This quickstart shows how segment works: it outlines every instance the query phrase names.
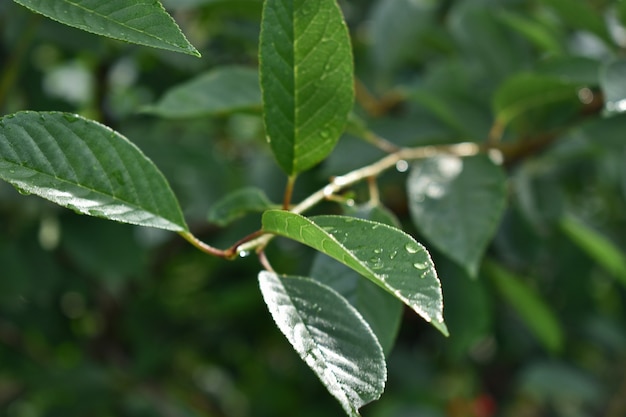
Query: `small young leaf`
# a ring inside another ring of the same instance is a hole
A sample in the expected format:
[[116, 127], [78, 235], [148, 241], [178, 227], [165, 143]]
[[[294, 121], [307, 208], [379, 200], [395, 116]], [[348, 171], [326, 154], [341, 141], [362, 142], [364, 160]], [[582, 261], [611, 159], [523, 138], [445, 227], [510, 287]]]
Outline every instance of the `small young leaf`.
[[614, 60], [604, 65], [600, 72], [600, 82], [605, 98], [605, 108], [609, 114], [623, 113], [626, 112], [626, 80], [623, 75], [626, 74], [626, 59], [620, 59], [618, 60]]
[[279, 165], [288, 175], [294, 175], [311, 167], [326, 157], [333, 149], [346, 124], [349, 113], [352, 108], [354, 96], [352, 55], [349, 34], [341, 12], [335, 0], [267, 0], [264, 5], [260, 43], [260, 77], [263, 96], [265, 126], [270, 146]]
[[17, 3], [61, 23], [89, 32], [119, 40], [188, 54], [200, 57], [200, 53], [190, 44], [173, 19], [157, 0], [13, 0]]
[[307, 245], [343, 263], [381, 287], [402, 301], [447, 336], [447, 330], [443, 320], [443, 303], [440, 283], [428, 252], [410, 236], [396, 228], [383, 224], [345, 216], [319, 216], [309, 219], [297, 214], [285, 211], [273, 210], [264, 213], [262, 221], [264, 231], [284, 236]]
[[479, 156], [464, 158], [453, 156], [440, 156], [413, 164], [407, 184], [410, 209], [414, 224], [428, 240], [450, 258], [465, 268], [471, 276], [475, 276], [484, 250], [494, 234], [505, 206], [506, 186], [506, 178], [501, 168], [497, 166], [486, 156]]
[[243, 67], [230, 66], [217, 68], [189, 81], [170, 89], [155, 105], [148, 107], [146, 111], [166, 118], [187, 118], [219, 115], [239, 111], [246, 111], [261, 110], [262, 103], [257, 70]]
[[368, 325], [358, 312], [340, 295], [328, 287], [316, 281], [304, 277], [282, 276], [263, 270], [259, 275], [259, 282], [263, 297], [276, 324], [298, 354], [317, 375], [328, 390], [339, 402], [348, 415], [352, 417], [359, 416], [358, 409], [364, 405], [379, 398], [383, 391], [386, 379], [386, 366], [382, 348]]
[[566, 216], [561, 219], [560, 226], [562, 230], [574, 243], [603, 268], [626, 286], [626, 257], [623, 251], [608, 239], [579, 220], [572, 216]]
[[158, 169], [139, 149], [120, 134], [96, 122], [75, 115], [56, 112], [22, 112], [0, 118], [0, 178], [10, 183], [23, 192], [34, 194], [81, 213], [116, 221], [176, 231], [186, 231], [187, 227], [177, 200], [166, 180]]
[[522, 278], [516, 276], [494, 262], [485, 262], [485, 273], [492, 279], [500, 293], [523, 320], [526, 325], [543, 345], [548, 350], [552, 352], [557, 352], [562, 349], [564, 341], [564, 336], [563, 331], [556, 317], [544, 300], [534, 291], [524, 283]]
[[211, 208], [208, 215], [208, 221], [224, 227], [247, 213], [254, 212], [261, 212], [272, 207], [272, 204], [263, 191], [253, 187], [248, 187], [234, 192], [228, 195], [223, 199], [215, 203]]

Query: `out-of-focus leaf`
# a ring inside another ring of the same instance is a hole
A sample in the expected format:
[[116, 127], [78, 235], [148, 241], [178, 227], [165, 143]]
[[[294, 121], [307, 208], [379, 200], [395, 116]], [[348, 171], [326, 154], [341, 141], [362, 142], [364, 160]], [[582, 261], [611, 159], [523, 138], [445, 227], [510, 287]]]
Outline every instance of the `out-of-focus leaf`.
[[600, 83], [603, 91], [605, 102], [605, 109], [609, 114], [622, 113], [626, 112], [626, 59], [618, 59], [605, 64], [600, 71]]
[[502, 296], [510, 306], [514, 309], [525, 324], [543, 346], [550, 352], [558, 352], [563, 348], [564, 334], [559, 322], [547, 303], [530, 287], [526, 285], [523, 278], [515, 275], [493, 261], [486, 261], [484, 265], [484, 273], [491, 279]]
[[13, 0], [16, 2], [36, 12], [67, 25], [100, 35], [133, 43], [184, 53], [200, 57], [200, 53], [190, 44], [173, 19], [163, 8], [160, 2], [152, 0], [110, 0], [106, 1], [96, 0]]
[[499, 124], [503, 127], [513, 124], [521, 131], [536, 129], [538, 121], [542, 121], [550, 110], [562, 112], [563, 108], [568, 109], [571, 105], [577, 110], [581, 105], [578, 95], [579, 85], [556, 78], [542, 75], [525, 73], [516, 75], [506, 80], [497, 90], [493, 99], [493, 110]]
[[622, 283], [626, 287], [626, 257], [623, 250], [619, 248], [608, 239], [579, 220], [572, 216], [566, 216], [561, 219], [560, 225], [563, 232], [582, 250], [603, 268]]
[[225, 226], [248, 213], [253, 212], [261, 212], [274, 206], [262, 190], [252, 187], [248, 187], [236, 191], [228, 195], [221, 200], [215, 203], [211, 208], [208, 214], [208, 221], [221, 226]]
[[349, 416], [359, 417], [358, 409], [364, 405], [379, 398], [383, 391], [386, 379], [386, 366], [382, 349], [371, 329], [355, 308], [334, 290], [312, 279], [292, 276], [279, 276], [273, 272], [263, 271], [258, 276], [263, 297], [276, 324], [298, 354], [316, 374], [329, 391], [339, 402]]
[[506, 186], [506, 178], [501, 168], [497, 166], [486, 156], [478, 156], [467, 158], [443, 155], [413, 164], [407, 184], [410, 209], [413, 222], [423, 235], [437, 248], [468, 271], [471, 276], [476, 275], [484, 250], [494, 234], [505, 206]]
[[527, 368], [521, 372], [520, 381], [519, 380], [521, 390], [539, 401], [564, 404], [595, 405], [603, 404], [604, 397], [602, 389], [591, 376], [565, 363], [549, 362], [542, 361], [529, 364]]
[[548, 53], [557, 54], [562, 54], [564, 51], [564, 46], [562, 41], [554, 31], [547, 25], [536, 18], [523, 16], [521, 13], [516, 13], [504, 10], [500, 10], [496, 15], [501, 21], [520, 33], [539, 48], [539, 49]]
[[167, 118], [184, 118], [220, 115], [238, 111], [260, 111], [262, 103], [257, 70], [243, 67], [229, 66], [215, 69], [171, 89], [155, 104], [146, 108], [145, 111]]
[[475, 2], [458, 2], [450, 15], [450, 30], [455, 39], [461, 46], [466, 57], [474, 63], [482, 68], [485, 76], [497, 82], [525, 67], [528, 54], [513, 32], [499, 20], [492, 9]]
[[349, 34], [341, 12], [335, 0], [267, 0], [264, 6], [259, 53], [261, 86], [263, 94], [264, 118], [268, 140], [280, 167], [289, 175], [294, 175], [307, 169], [321, 161], [331, 152], [344, 129], [354, 100], [353, 63]]
[[307, 245], [343, 263], [381, 287], [405, 303], [444, 334], [448, 334], [442, 315], [443, 305], [440, 283], [430, 256], [424, 248], [410, 236], [398, 229], [383, 224], [345, 216], [318, 216], [311, 219], [286, 211], [271, 210], [263, 214], [263, 230], [290, 238]]
[[610, 37], [603, 18], [600, 12], [592, 7], [590, 3], [585, 0], [546, 0], [542, 3], [553, 9], [562, 20], [570, 27], [577, 30], [586, 30], [596, 35], [601, 39], [609, 44], [613, 44]]
[[[368, 323], [377, 337], [386, 355], [389, 354], [395, 342], [402, 315], [402, 303], [381, 288], [370, 281], [362, 278], [359, 274], [345, 265], [330, 258], [322, 253], [318, 253], [315, 258], [309, 275], [313, 278], [334, 289], [348, 300], [361, 314]], [[395, 216], [383, 207], [378, 205], [374, 206], [368, 204], [354, 208], [349, 212], [358, 217], [398, 227], [399, 223]]]
[[391, 70], [408, 57], [415, 57], [419, 53], [418, 49], [425, 42], [419, 42], [424, 33], [435, 25], [435, 10], [436, 2], [428, 0], [397, 0], [393, 1], [379, 0], [371, 10], [368, 26], [371, 43], [371, 53], [375, 65], [385, 71]]
[[80, 213], [122, 222], [177, 231], [186, 231], [187, 227], [177, 200], [165, 178], [158, 169], [139, 149], [120, 134], [96, 122], [71, 114], [55, 112], [22, 112], [0, 118], [0, 178], [10, 183], [23, 193], [32, 193]]
[[537, 73], [557, 78], [565, 82], [573, 83], [578, 85], [592, 87], [599, 85], [599, 80], [600, 62], [591, 58], [579, 56], [556, 56], [541, 61], [536, 68]]

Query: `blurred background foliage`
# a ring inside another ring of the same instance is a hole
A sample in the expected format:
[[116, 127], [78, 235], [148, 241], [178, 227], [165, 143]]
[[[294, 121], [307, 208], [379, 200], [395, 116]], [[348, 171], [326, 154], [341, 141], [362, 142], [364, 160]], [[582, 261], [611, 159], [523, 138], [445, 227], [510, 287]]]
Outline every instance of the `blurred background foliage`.
[[[389, 379], [383, 399], [363, 409], [365, 417], [535, 417], [626, 416], [626, 64], [626, 2], [605, 0], [341, 0], [352, 35], [358, 82], [356, 112], [373, 131], [400, 146], [469, 142], [500, 141], [508, 176], [508, 207], [477, 278], [472, 278], [421, 237], [411, 222], [405, 188], [406, 172], [390, 172], [379, 179], [382, 200], [404, 227], [430, 248], [443, 284], [446, 320], [452, 336], [447, 339], [411, 313], [404, 316], [396, 346], [389, 355]], [[342, 415], [342, 411], [275, 328], [258, 291], [256, 277], [259, 266], [254, 256], [227, 263], [200, 253], [172, 234], [79, 216], [35, 197], [23, 196], [5, 183], [0, 184], [0, 414], [12, 417], [59, 416], [184, 416], [237, 417]], [[71, 111], [99, 120], [126, 135], [152, 159], [171, 182], [194, 233], [213, 245], [224, 248], [259, 227], [259, 216], [250, 215], [225, 228], [207, 222], [209, 208], [228, 193], [244, 186], [258, 186], [274, 201], [280, 201], [285, 181], [268, 151], [258, 111], [234, 112], [212, 117], [167, 120], [141, 112], [174, 86], [227, 64], [256, 68], [261, 0], [163, 0], [188, 37], [203, 55], [202, 59], [107, 40], [50, 21], [6, 0], [0, 0], [0, 114], [26, 109]], [[298, 180], [295, 201], [324, 186], [328, 178], [376, 160], [383, 153], [347, 134], [328, 160]], [[312, 251], [281, 240], [268, 250], [277, 270], [306, 275], [313, 261]]]

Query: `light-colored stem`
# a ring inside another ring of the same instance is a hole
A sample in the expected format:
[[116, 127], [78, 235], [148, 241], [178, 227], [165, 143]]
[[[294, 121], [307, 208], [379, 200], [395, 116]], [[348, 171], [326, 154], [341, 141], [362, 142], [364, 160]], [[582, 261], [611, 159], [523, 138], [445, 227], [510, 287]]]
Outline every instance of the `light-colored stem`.
[[[463, 157], [476, 155], [481, 152], [481, 148], [477, 143], [465, 142], [456, 144], [418, 147], [401, 149], [371, 164], [348, 173], [344, 175], [333, 178], [331, 182], [323, 188], [312, 194], [304, 200], [291, 209], [292, 212], [300, 214], [306, 211], [324, 200], [350, 186], [367, 178], [373, 178], [378, 176], [383, 172], [395, 166], [399, 161], [409, 161], [427, 158], [445, 154]], [[237, 248], [238, 251], [248, 251], [265, 246], [272, 239], [272, 235], [267, 234], [261, 236], [242, 245]]]

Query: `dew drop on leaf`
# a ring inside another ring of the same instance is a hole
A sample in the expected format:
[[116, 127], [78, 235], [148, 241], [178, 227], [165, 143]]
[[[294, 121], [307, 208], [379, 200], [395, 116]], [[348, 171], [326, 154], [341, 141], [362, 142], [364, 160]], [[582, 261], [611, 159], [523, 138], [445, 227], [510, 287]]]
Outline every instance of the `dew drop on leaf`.
[[429, 268], [428, 267], [428, 262], [417, 262], [412, 265], [417, 269], [422, 270]]
[[398, 252], [394, 250], [395, 251], [392, 251], [389, 255], [389, 257], [392, 261], [397, 256]]
[[419, 247], [414, 243], [410, 242], [406, 244], [405, 243], [405, 248], [408, 253], [413, 254], [418, 252], [419, 251]]

